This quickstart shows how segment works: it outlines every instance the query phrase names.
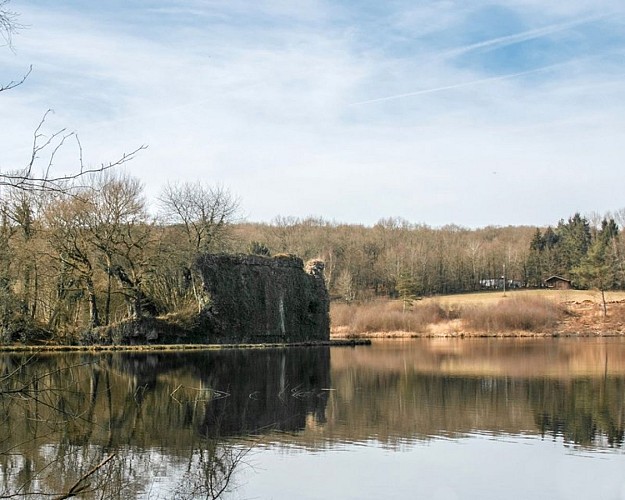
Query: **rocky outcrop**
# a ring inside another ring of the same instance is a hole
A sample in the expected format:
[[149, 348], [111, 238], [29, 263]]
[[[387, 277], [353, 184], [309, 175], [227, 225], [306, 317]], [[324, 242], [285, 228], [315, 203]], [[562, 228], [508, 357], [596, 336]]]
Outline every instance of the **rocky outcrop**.
[[323, 273], [324, 265], [322, 261], [314, 260], [305, 265], [300, 258], [290, 255], [284, 255], [271, 258], [253, 255], [218, 255], [208, 254], [200, 257], [197, 262], [197, 268], [202, 278], [204, 291], [208, 297], [207, 304], [201, 313], [203, 325], [210, 331], [213, 339], [222, 342], [296, 342], [329, 339], [329, 297], [325, 284]]

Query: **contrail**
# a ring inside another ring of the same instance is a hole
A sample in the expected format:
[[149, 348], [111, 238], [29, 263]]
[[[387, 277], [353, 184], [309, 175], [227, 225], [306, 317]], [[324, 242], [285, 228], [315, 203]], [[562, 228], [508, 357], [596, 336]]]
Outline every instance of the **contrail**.
[[494, 47], [502, 47], [524, 42], [530, 40], [544, 37], [559, 32], [568, 30], [577, 26], [594, 22], [608, 17], [607, 13], [588, 17], [564, 23], [555, 24], [510, 35], [503, 36], [471, 44], [444, 52], [442, 57], [452, 57], [466, 53], [475, 50]]
[[559, 63], [530, 70], [480, 79], [476, 80], [421, 90], [366, 100], [350, 103], [350, 105], [360, 105], [392, 100], [426, 94], [434, 93], [465, 87], [496, 81], [510, 79], [526, 75], [545, 71], [568, 64], [569, 63]]
[[[567, 30], [577, 26], [597, 21], [608, 17], [607, 13], [602, 15], [591, 16], [569, 22], [557, 24], [491, 39], [450, 50], [438, 55], [444, 58], [454, 57], [475, 50], [507, 46], [547, 36], [551, 34]], [[559, 63], [531, 70], [465, 82], [444, 86], [388, 96], [350, 103], [350, 105], [367, 104], [444, 91], [501, 80], [510, 79], [529, 74], [545, 71], [568, 63]]]

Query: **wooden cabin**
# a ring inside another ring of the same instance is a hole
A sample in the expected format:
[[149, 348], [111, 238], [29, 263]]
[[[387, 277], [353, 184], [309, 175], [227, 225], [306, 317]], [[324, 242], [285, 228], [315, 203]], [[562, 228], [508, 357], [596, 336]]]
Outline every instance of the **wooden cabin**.
[[562, 277], [558, 276], [552, 276], [544, 280], [544, 283], [547, 288], [550, 288], [563, 290], [567, 290], [572, 288], [571, 281]]

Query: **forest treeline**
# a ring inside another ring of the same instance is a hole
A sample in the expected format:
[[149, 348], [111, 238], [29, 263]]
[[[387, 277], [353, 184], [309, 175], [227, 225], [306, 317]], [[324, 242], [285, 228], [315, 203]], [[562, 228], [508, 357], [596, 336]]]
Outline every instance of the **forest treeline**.
[[326, 278], [332, 297], [349, 301], [368, 299], [382, 296], [412, 298], [442, 294], [459, 293], [503, 287], [544, 287], [546, 278], [556, 275], [570, 280], [576, 288], [620, 289], [625, 282], [622, 258], [625, 250], [619, 235], [619, 225], [625, 214], [618, 212], [614, 214], [582, 216], [578, 213], [559, 221], [555, 227], [540, 228], [524, 226], [492, 227], [470, 229], [452, 225], [435, 228], [422, 224], [414, 224], [399, 218], [382, 219], [372, 227], [335, 223], [316, 218], [299, 219], [278, 217], [270, 224], [238, 224], [234, 231], [240, 242], [252, 240], [248, 250], [252, 252], [291, 252], [307, 258], [320, 258], [326, 262]]
[[349, 301], [380, 297], [405, 298], [475, 291], [501, 282], [503, 275], [508, 286], [540, 287], [548, 276], [558, 275], [572, 280], [576, 287], [620, 288], [623, 284], [623, 244], [619, 236], [619, 214], [587, 217], [576, 214], [552, 227], [492, 227], [469, 229], [452, 225], [436, 228], [395, 218], [384, 219], [372, 226], [337, 223], [318, 218], [277, 217], [270, 223], [251, 223], [238, 220], [239, 201], [227, 189], [198, 183], [168, 184], [160, 194], [157, 213], [149, 212], [141, 183], [135, 178], [109, 170], [81, 179], [79, 187], [41, 192], [4, 185], [0, 209], [0, 331], [3, 341], [26, 340], [35, 335], [54, 335], [61, 341], [86, 341], [95, 328], [145, 316], [196, 314], [206, 302], [193, 262], [203, 253], [295, 254], [305, 259], [319, 258], [324, 261], [327, 286], [333, 298]]

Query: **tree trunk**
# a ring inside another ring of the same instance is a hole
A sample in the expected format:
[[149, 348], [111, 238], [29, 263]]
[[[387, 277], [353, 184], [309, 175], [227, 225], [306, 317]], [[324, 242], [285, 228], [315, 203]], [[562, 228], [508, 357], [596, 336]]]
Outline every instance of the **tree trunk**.
[[105, 302], [105, 315], [104, 319], [105, 325], [109, 325], [110, 321], [110, 308], [111, 304], [112, 282], [112, 260], [110, 255], [106, 255], [107, 277], [107, 286]]
[[94, 285], [91, 277], [87, 277], [86, 280], [89, 307], [90, 321], [90, 325], [92, 328], [100, 326], [100, 322], [99, 317], [97, 306], [97, 299]]

